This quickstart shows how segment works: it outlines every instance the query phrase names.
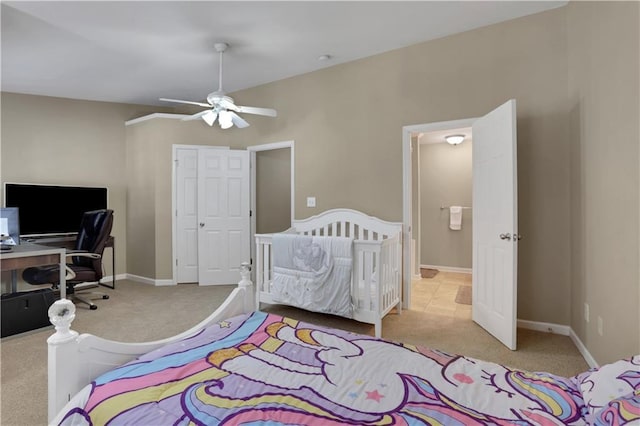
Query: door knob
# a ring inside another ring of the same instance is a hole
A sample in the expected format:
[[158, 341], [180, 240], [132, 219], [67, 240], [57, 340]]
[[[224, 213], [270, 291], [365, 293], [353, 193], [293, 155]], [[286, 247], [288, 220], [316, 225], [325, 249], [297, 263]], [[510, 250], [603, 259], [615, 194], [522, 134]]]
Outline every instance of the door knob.
[[205, 225], [205, 223], [201, 222], [200, 221], [199, 225], [202, 229]]
[[511, 234], [509, 233], [504, 234], [504, 233], [499, 235], [500, 239], [505, 240], [511, 240]]

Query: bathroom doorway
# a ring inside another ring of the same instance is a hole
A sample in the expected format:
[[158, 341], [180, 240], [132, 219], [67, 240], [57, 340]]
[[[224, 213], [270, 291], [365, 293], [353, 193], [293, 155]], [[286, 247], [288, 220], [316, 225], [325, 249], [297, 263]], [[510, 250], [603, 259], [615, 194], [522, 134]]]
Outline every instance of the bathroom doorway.
[[411, 309], [434, 314], [472, 320], [472, 227], [472, 189], [473, 179], [472, 146], [473, 142], [471, 126], [462, 127], [412, 134], [413, 196], [412, 194], [414, 254]]

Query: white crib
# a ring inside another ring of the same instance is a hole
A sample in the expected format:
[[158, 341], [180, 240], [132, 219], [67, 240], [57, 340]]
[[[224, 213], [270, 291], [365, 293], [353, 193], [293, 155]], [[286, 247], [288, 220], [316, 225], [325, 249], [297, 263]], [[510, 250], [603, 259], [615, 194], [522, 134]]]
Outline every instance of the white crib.
[[[375, 337], [381, 337], [381, 328], [382, 318], [396, 306], [398, 315], [402, 308], [401, 272], [402, 264], [402, 223], [387, 222], [355, 210], [347, 209], [332, 209], [303, 220], [294, 220], [290, 229], [285, 232], [313, 236], [332, 236], [353, 238], [353, 263], [351, 283], [351, 298], [354, 308], [353, 320], [375, 325]], [[260, 302], [274, 304], [271, 291], [273, 264], [272, 249], [272, 234], [256, 234], [256, 293], [258, 308]]]

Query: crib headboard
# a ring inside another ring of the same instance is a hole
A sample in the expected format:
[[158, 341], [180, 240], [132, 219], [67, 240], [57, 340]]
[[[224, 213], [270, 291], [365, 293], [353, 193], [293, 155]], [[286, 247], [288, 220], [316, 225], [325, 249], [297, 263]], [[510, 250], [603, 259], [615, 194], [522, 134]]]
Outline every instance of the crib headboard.
[[365, 214], [355, 210], [342, 208], [329, 210], [305, 219], [292, 221], [292, 231], [306, 235], [321, 236], [331, 236], [348, 237], [359, 240], [368, 240], [379, 241], [402, 233], [402, 223], [388, 222]]

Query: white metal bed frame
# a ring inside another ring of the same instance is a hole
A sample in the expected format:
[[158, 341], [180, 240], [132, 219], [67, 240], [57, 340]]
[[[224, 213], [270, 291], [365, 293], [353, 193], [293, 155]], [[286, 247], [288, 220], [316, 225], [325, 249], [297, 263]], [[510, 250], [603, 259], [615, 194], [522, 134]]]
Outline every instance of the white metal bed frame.
[[[400, 313], [402, 308], [402, 223], [387, 222], [352, 209], [332, 209], [306, 219], [292, 221], [292, 227], [285, 232], [313, 236], [329, 236], [353, 238], [353, 264], [351, 282], [351, 297], [354, 307], [353, 320], [375, 325], [375, 337], [381, 337], [382, 318], [394, 308]], [[261, 302], [275, 304], [271, 293], [271, 286], [273, 275], [272, 234], [256, 234], [256, 302], [259, 309]]]
[[89, 334], [80, 334], [70, 329], [71, 323], [75, 317], [75, 306], [69, 299], [59, 299], [49, 308], [49, 317], [57, 332], [47, 339], [48, 347], [48, 422], [52, 422], [55, 417], [75, 394], [100, 375], [137, 357], [168, 344], [193, 336], [208, 326], [240, 314], [254, 312], [256, 308], [253, 287], [250, 277], [249, 263], [243, 263], [241, 270], [241, 280], [226, 300], [208, 317], [187, 331], [165, 339], [142, 343], [127, 343], [108, 340]]
[[[150, 342], [138, 343], [119, 342], [101, 338], [91, 334], [79, 334], [70, 328], [75, 316], [75, 305], [68, 299], [57, 300], [49, 309], [49, 317], [56, 331], [48, 340], [48, 422], [52, 421], [72, 397], [93, 380], [104, 373], [155, 349], [197, 334], [206, 327], [237, 315], [254, 312], [258, 306], [258, 300], [250, 278], [251, 272], [248, 264], [244, 263], [241, 268], [241, 280], [226, 300], [208, 317], [187, 331], [168, 338]], [[328, 235], [326, 229], [347, 230], [347, 235], [358, 236], [354, 243], [358, 263], [372, 272], [368, 275], [363, 275], [361, 282], [374, 289], [378, 281], [373, 274], [379, 272], [381, 285], [376, 287], [390, 289], [377, 292], [375, 297], [371, 297], [370, 290], [358, 293], [367, 304], [381, 306], [382, 310], [360, 309], [359, 320], [376, 324], [376, 334], [379, 335], [381, 318], [395, 305], [400, 309], [400, 279], [401, 255], [399, 251], [401, 246], [401, 225], [382, 221], [352, 210], [341, 209], [332, 211], [304, 220], [294, 222], [300, 232], [313, 232], [318, 217], [323, 217], [323, 221], [334, 219], [321, 226], [323, 235]], [[262, 271], [257, 272], [264, 279], [265, 270], [263, 265]], [[391, 288], [384, 284], [390, 281], [395, 282]], [[396, 265], [390, 270], [386, 265]], [[389, 263], [388, 258], [393, 260], [393, 264]]]

